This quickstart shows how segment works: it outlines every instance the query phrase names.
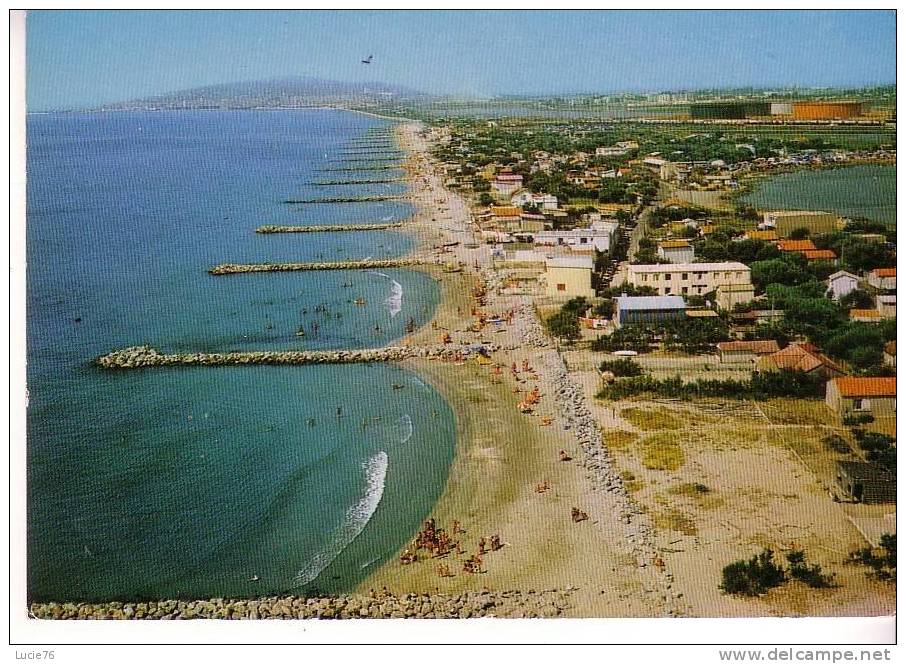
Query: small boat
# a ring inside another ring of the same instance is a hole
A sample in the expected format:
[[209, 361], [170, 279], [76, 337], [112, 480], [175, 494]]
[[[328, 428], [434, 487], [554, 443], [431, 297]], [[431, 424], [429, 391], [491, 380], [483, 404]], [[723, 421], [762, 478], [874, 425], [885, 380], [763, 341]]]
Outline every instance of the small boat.
[[303, 327], [300, 327], [295, 334], [295, 335], [299, 337], [303, 337], [305, 336], [305, 332]]
[[248, 580], [255, 582], [259, 581], [260, 580], [258, 576], [259, 575], [254, 575]]
[[354, 304], [359, 305], [357, 306], [362, 306], [366, 304], [366, 300], [363, 298], [358, 298], [354, 300]]
[[407, 333], [412, 333], [415, 329], [415, 322], [413, 318], [409, 318], [405, 327], [406, 334]]
[[406, 386], [402, 384], [392, 384], [392, 388], [395, 390], [402, 389]]

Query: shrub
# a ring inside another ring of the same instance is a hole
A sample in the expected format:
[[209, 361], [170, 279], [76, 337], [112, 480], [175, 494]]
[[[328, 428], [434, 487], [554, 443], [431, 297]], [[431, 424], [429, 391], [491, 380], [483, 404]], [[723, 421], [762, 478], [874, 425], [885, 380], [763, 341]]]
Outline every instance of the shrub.
[[850, 454], [852, 451], [850, 446], [844, 438], [836, 434], [832, 434], [823, 438], [822, 441], [826, 448], [835, 452], [846, 454]]
[[625, 358], [614, 360], [606, 360], [601, 362], [598, 369], [602, 372], [608, 371], [612, 373], [617, 377], [625, 377], [638, 376], [643, 373], [641, 366], [632, 360]]
[[847, 426], [856, 426], [873, 422], [874, 418], [871, 414], [865, 413], [860, 413], [856, 414], [848, 414], [843, 417], [843, 424]]
[[896, 534], [883, 534], [880, 539], [880, 550], [877, 554], [872, 547], [865, 547], [852, 552], [849, 557], [849, 562], [869, 566], [871, 570], [868, 574], [882, 580], [896, 581]]
[[805, 555], [804, 551], [794, 550], [785, 555], [790, 564], [789, 573], [793, 578], [802, 582], [812, 588], [825, 588], [833, 586], [834, 574], [824, 574], [819, 564], [808, 565], [805, 560]]
[[731, 563], [723, 568], [720, 589], [729, 594], [740, 594], [748, 596], [755, 596], [762, 595], [770, 589], [780, 585], [786, 581], [786, 572], [773, 561], [773, 550], [766, 549], [746, 561], [742, 560]]

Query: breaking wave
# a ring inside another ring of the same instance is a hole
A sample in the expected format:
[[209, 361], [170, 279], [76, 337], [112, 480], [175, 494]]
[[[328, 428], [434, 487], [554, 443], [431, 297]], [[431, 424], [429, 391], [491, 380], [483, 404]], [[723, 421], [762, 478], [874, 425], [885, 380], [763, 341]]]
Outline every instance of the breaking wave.
[[404, 434], [400, 443], [403, 444], [407, 442], [412, 436], [414, 432], [414, 427], [411, 418], [407, 413], [400, 418], [400, 423], [404, 432]]
[[388, 275], [384, 273], [376, 271], [369, 271], [375, 274], [386, 278], [391, 281], [391, 291], [390, 295], [385, 302], [388, 306], [391, 318], [396, 316], [402, 310], [402, 303], [403, 289], [401, 284], [397, 281], [393, 279]]
[[337, 558], [340, 554], [361, 533], [376, 511], [384, 493], [387, 469], [389, 465], [389, 457], [385, 451], [380, 451], [362, 464], [366, 477], [367, 486], [364, 494], [360, 500], [346, 511], [343, 521], [334, 533], [330, 546], [318, 552], [306, 566], [298, 572], [293, 581], [296, 586], [304, 586], [316, 579], [321, 572]]

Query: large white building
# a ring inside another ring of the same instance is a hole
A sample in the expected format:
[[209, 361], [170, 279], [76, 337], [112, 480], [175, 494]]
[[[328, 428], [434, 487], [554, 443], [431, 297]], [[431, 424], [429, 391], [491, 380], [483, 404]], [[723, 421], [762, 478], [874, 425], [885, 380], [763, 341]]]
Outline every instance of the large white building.
[[543, 231], [534, 234], [534, 244], [544, 246], [565, 246], [574, 251], [593, 251], [608, 252], [612, 245], [614, 235], [618, 227], [618, 223], [604, 222], [596, 222], [591, 228], [556, 231]]
[[737, 262], [722, 262], [720, 263], [689, 263], [632, 265], [628, 266], [627, 283], [637, 287], [647, 286], [655, 289], [658, 295], [668, 295], [699, 296], [715, 292], [718, 305], [729, 310], [736, 304], [748, 302], [754, 299], [754, 288], [751, 283], [751, 269], [744, 264]]

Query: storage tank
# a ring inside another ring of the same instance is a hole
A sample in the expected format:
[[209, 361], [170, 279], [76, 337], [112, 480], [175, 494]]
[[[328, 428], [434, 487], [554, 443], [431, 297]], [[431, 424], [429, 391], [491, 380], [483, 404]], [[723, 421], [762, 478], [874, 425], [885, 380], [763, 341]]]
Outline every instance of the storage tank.
[[850, 101], [831, 102], [795, 102], [793, 105], [793, 117], [796, 119], [840, 119], [856, 117], [862, 114], [862, 102]]

